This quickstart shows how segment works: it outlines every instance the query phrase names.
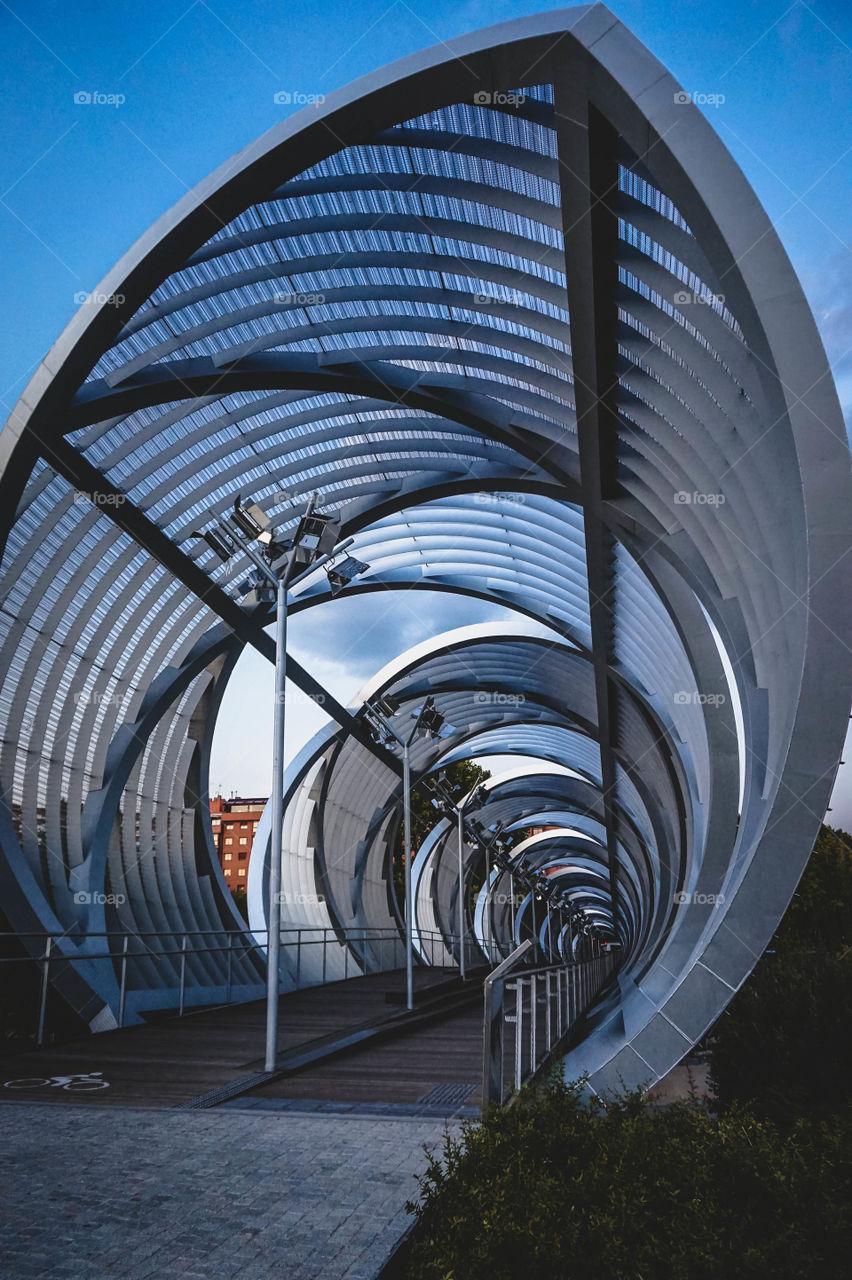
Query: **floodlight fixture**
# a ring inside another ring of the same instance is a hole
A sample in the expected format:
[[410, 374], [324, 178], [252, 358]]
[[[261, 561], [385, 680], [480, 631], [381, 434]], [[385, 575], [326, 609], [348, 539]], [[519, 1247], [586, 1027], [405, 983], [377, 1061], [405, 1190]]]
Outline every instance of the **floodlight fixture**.
[[332, 596], [338, 595], [343, 588], [356, 577], [369, 569], [369, 565], [351, 556], [347, 556], [344, 560], [327, 568], [326, 572]]
[[235, 553], [235, 549], [231, 548], [220, 535], [211, 531], [205, 531], [203, 532], [192, 532], [190, 535], [191, 538], [205, 541], [209, 548], [225, 563], [231, 559]]
[[301, 518], [294, 538], [293, 555], [296, 565], [309, 566], [316, 560], [332, 552], [339, 538], [340, 528], [339, 519], [309, 511]]
[[246, 537], [267, 545], [272, 541], [272, 536], [269, 530], [270, 522], [269, 518], [263, 510], [257, 503], [250, 502], [243, 506], [241, 496], [237, 495], [234, 502], [234, 506], [229, 515], [231, 522], [237, 526]]

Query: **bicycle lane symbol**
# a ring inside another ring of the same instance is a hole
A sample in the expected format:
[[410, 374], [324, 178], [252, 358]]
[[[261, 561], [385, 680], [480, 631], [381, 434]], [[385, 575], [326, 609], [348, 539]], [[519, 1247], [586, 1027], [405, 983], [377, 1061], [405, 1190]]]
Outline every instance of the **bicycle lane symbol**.
[[71, 1092], [90, 1092], [110, 1088], [109, 1083], [102, 1078], [103, 1072], [78, 1073], [48, 1077], [32, 1077], [4, 1081], [4, 1088], [12, 1090], [32, 1090], [44, 1088], [58, 1088]]

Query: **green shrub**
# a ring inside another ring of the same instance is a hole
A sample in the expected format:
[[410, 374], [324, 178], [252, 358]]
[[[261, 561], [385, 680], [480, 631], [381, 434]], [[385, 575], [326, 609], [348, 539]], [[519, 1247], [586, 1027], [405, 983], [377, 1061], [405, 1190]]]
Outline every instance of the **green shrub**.
[[441, 1158], [431, 1158], [421, 1182], [422, 1203], [408, 1207], [418, 1215], [406, 1280], [741, 1280], [832, 1279], [848, 1274], [850, 1178], [841, 1156], [852, 1135], [849, 1120], [828, 1125], [799, 1123], [785, 1138], [771, 1125], [734, 1108], [716, 1121], [695, 1101], [654, 1110], [636, 1093], [606, 1104], [585, 1102], [580, 1087], [551, 1082], [533, 1094], [526, 1092], [513, 1107], [488, 1112], [479, 1125], [466, 1124], [459, 1140], [446, 1137]]

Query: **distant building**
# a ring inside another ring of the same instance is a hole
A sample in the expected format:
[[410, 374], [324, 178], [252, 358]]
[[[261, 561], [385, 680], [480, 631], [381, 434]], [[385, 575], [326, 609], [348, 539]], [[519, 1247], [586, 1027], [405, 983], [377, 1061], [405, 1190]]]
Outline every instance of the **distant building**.
[[234, 797], [227, 799], [219, 795], [210, 799], [210, 812], [214, 841], [227, 886], [232, 890], [246, 887], [248, 866], [255, 832], [267, 801], [267, 797]]

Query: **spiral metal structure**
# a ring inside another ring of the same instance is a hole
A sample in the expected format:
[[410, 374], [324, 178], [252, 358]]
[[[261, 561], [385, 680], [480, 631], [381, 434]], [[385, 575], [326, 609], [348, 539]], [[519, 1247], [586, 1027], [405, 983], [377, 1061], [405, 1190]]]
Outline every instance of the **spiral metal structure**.
[[[600, 1089], [657, 1078], [701, 1036], [751, 970], [794, 892], [830, 796], [850, 703], [850, 617], [842, 573], [852, 517], [848, 446], [827, 362], [800, 287], [766, 215], [712, 128], [667, 72], [604, 6], [594, 3], [501, 25], [401, 61], [300, 112], [247, 148], [179, 203], [118, 263], [45, 358], [0, 435], [3, 553], [0, 569], [0, 883], [4, 916], [13, 931], [62, 935], [52, 982], [94, 1030], [115, 1024], [119, 957], [97, 958], [96, 936], [239, 928], [214, 852], [207, 809], [210, 744], [225, 684], [246, 644], [272, 658], [269, 606], [240, 603], [246, 561], [221, 562], [191, 535], [243, 493], [263, 504], [284, 539], [316, 491], [321, 512], [337, 514], [367, 572], [347, 590], [379, 594], [385, 611], [399, 591], [443, 590], [505, 605], [517, 621], [451, 632], [398, 658], [349, 708], [338, 705], [297, 662], [289, 675], [307, 693], [322, 697], [330, 722], [288, 768], [282, 888], [292, 895], [283, 923], [336, 930], [341, 974], [353, 929], [401, 928], [390, 863], [400, 835], [400, 761], [367, 733], [362, 704], [376, 693], [394, 694], [400, 726], [429, 694], [453, 731], [413, 749], [415, 783], [451, 761], [508, 753], [519, 762], [471, 799], [471, 815], [524, 834], [511, 859], [546, 876], [621, 948], [619, 972], [565, 1066]], [[416, 930], [440, 932], [449, 964], [457, 950], [457, 833], [439, 817], [415, 862]], [[467, 848], [466, 947], [494, 959], [531, 925], [531, 901], [507, 909], [509, 871], [482, 866]], [[175, 1002], [178, 958], [154, 938], [128, 974], [127, 1017]], [[185, 959], [187, 1003], [209, 1003], [223, 992], [222, 957], [191, 950]], [[259, 830], [250, 872], [252, 925], [263, 927], [268, 818]], [[293, 610], [333, 606], [320, 571], [294, 590]], [[258, 994], [263, 965], [247, 950], [235, 966], [234, 990]], [[542, 939], [567, 958], [562, 935]]]

